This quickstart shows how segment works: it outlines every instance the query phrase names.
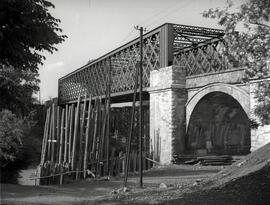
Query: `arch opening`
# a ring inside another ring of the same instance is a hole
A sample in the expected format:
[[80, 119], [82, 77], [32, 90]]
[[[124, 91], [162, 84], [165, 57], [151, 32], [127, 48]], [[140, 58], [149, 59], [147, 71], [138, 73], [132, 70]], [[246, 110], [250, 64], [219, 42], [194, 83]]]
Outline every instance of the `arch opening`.
[[218, 154], [240, 155], [249, 153], [250, 151], [251, 140], [250, 135], [249, 118], [238, 101], [228, 94], [221, 92], [211, 92], [204, 96], [197, 104], [192, 112], [188, 126], [186, 144], [187, 152], [191, 154], [201, 155], [210, 154]]

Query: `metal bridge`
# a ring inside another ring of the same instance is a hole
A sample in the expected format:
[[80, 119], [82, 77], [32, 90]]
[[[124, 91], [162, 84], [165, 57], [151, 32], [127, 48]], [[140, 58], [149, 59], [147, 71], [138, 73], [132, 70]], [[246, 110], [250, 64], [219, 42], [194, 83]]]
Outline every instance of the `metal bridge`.
[[[226, 45], [223, 39], [224, 34], [223, 30], [166, 23], [143, 35], [143, 90], [146, 91], [149, 86], [150, 71], [159, 69], [166, 66], [175, 65], [186, 68], [186, 76], [198, 75], [206, 73], [219, 72], [231, 68], [224, 54]], [[137, 38], [124, 45], [91, 62], [84, 66], [59, 79], [59, 86], [58, 90], [59, 104], [73, 103], [79, 95], [84, 93], [91, 94], [94, 98], [98, 96], [105, 96], [109, 73], [111, 73], [111, 93], [112, 97], [128, 95], [132, 93], [135, 85], [134, 78], [136, 70], [136, 66], [139, 62], [139, 48], [140, 40]]]

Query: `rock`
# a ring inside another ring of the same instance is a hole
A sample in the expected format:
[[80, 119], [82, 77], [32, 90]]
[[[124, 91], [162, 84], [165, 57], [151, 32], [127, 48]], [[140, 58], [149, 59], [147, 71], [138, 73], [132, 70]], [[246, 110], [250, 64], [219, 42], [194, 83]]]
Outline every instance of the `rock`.
[[113, 190], [112, 189], [111, 194], [118, 194], [117, 190]]
[[237, 167], [241, 167], [246, 161], [247, 160], [243, 160], [243, 161], [237, 164]]
[[165, 183], [161, 183], [159, 186], [160, 189], [167, 189], [167, 185]]
[[124, 193], [129, 192], [129, 189], [126, 187], [124, 187], [123, 190]]
[[116, 190], [118, 194], [119, 193], [123, 190], [123, 189], [124, 188], [120, 188]]
[[198, 182], [195, 182], [191, 185], [196, 186], [198, 185]]

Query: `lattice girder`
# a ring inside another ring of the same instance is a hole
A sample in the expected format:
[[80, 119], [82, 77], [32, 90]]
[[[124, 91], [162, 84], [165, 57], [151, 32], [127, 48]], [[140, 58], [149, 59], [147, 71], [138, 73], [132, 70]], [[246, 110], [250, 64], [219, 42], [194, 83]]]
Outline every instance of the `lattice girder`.
[[[223, 30], [172, 24], [165, 24], [144, 35], [143, 48], [143, 87], [150, 87], [150, 71], [159, 69], [172, 64], [184, 67], [188, 76], [212, 72], [218, 72], [231, 68], [224, 54], [225, 47], [222, 38], [224, 34]], [[131, 91], [134, 89], [135, 71], [140, 59], [139, 55], [140, 53], [139, 38], [138, 38], [99, 58], [77, 70], [59, 79], [59, 104], [75, 101], [79, 95], [86, 92], [94, 97], [97, 96], [104, 96], [106, 92], [109, 66], [111, 65], [111, 94], [122, 92]]]

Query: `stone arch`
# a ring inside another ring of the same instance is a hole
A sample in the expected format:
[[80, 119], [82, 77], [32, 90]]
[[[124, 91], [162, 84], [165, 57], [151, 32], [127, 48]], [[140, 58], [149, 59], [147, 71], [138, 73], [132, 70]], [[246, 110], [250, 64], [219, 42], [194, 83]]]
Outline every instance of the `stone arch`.
[[242, 107], [248, 117], [250, 116], [250, 97], [248, 92], [234, 85], [227, 84], [221, 83], [215, 83], [206, 86], [202, 88], [191, 97], [188, 100], [186, 104], [186, 130], [188, 129], [190, 118], [193, 111], [196, 106], [201, 99], [208, 94], [214, 92], [221, 92], [229, 95], [235, 99]]

